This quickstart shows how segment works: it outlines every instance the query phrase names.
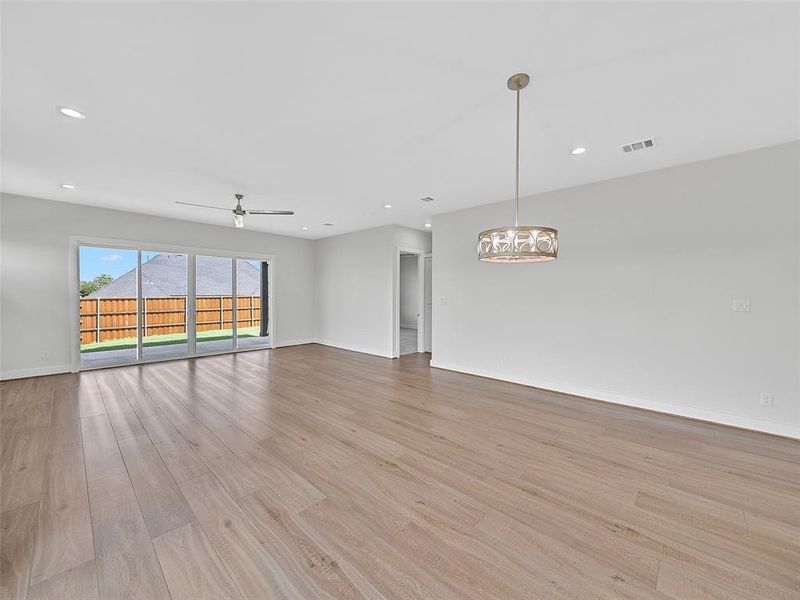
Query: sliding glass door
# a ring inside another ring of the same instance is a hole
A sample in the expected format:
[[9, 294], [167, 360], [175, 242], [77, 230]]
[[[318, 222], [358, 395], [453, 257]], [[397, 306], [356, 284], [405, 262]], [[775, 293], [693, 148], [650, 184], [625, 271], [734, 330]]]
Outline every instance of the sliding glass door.
[[137, 359], [137, 306], [138, 284], [138, 254], [136, 250], [106, 247], [95, 247], [81, 246], [79, 252], [80, 363], [81, 368], [99, 367], [134, 363]]
[[196, 342], [197, 354], [231, 351], [234, 347], [233, 322], [233, 259], [215, 256], [196, 256]]
[[270, 347], [269, 300], [269, 263], [266, 259], [99, 246], [80, 245], [78, 249], [80, 326], [80, 367], [84, 369], [228, 352], [239, 350]]
[[140, 316], [142, 337], [141, 356], [144, 360], [178, 358], [188, 356], [187, 281], [187, 254], [141, 251], [141, 312]]

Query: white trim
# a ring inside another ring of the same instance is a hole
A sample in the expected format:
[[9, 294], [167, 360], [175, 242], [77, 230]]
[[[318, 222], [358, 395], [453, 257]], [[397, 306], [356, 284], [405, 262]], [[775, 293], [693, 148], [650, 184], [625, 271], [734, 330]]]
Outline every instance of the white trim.
[[[238, 300], [237, 289], [238, 281], [237, 277], [238, 265], [238, 258], [231, 258], [232, 272], [231, 280], [232, 284], [231, 292], [232, 302], [232, 314], [231, 318], [232, 328], [232, 335], [233, 349], [234, 351], [238, 350], [238, 339], [237, 318], [238, 308], [237, 304]], [[224, 330], [224, 305], [221, 306], [222, 318], [221, 328]], [[259, 283], [259, 291], [260, 289], [260, 281]]]
[[42, 376], [72, 372], [71, 364], [64, 364], [62, 365], [49, 365], [49, 366], [26, 369], [8, 371], [0, 373], [0, 380], [4, 381], [8, 380]]
[[273, 346], [274, 348], [287, 347], [301, 345], [313, 344], [319, 341], [315, 338], [307, 338], [305, 339], [299, 339], [283, 341], [277, 343]]
[[[428, 321], [427, 316], [423, 321], [423, 325], [424, 327], [422, 335], [423, 341], [422, 348], [422, 352], [428, 352], [432, 353], [433, 343], [433, 332], [432, 328], [434, 299], [433, 290], [433, 274], [431, 274], [431, 288], [430, 292], [431, 296], [430, 303], [430, 324]], [[425, 314], [426, 307], [425, 296], [425, 285], [427, 285], [427, 274], [423, 272], [423, 297], [422, 301], [423, 313]], [[433, 257], [433, 253], [426, 253], [423, 260], [423, 271], [427, 268], [425, 264], [430, 257], [431, 260], [431, 271], [433, 267], [432, 261]], [[430, 350], [426, 345], [428, 327], [430, 328], [431, 334], [431, 345]]]
[[755, 419], [736, 414], [665, 403], [608, 392], [537, 380], [525, 377], [517, 377], [480, 369], [469, 369], [454, 365], [431, 360], [430, 367], [503, 381], [536, 388], [614, 404], [638, 408], [676, 416], [699, 420], [792, 438], [800, 439], [800, 426]]
[[79, 253], [79, 244], [74, 244], [71, 238], [69, 244], [67, 272], [69, 280], [68, 283], [68, 308], [69, 312], [72, 316], [69, 320], [70, 340], [72, 341], [69, 345], [70, 364], [69, 369], [70, 372], [78, 372], [80, 368], [80, 343], [81, 339], [80, 326], [80, 297], [79, 293], [80, 279], [79, 264], [80, 266]]
[[187, 288], [186, 311], [187, 345], [187, 352], [189, 356], [196, 356], [196, 318], [197, 314], [196, 305], [196, 254], [187, 254]]
[[[419, 316], [417, 324], [417, 353], [425, 353], [425, 344], [424, 333], [426, 327], [425, 302], [425, 264], [427, 253], [424, 252], [417, 255], [418, 261], [417, 267], [418, 273], [418, 308]], [[421, 331], [423, 332], [422, 336], [418, 333]]]
[[[142, 275], [142, 254], [141, 249], [137, 249], [136, 256], [137, 256], [136, 283], [136, 302], [137, 312], [135, 316], [136, 322], [136, 362], [142, 361], [144, 357], [143, 338], [143, 328], [142, 319], [146, 300], [143, 298]], [[100, 330], [99, 329], [100, 325], [98, 323], [98, 335]], [[97, 341], [100, 342], [99, 335]]]
[[345, 350], [387, 358], [396, 358], [383, 350], [378, 350], [378, 349], [342, 344], [328, 340], [317, 339], [316, 343], [326, 346], [333, 347]]

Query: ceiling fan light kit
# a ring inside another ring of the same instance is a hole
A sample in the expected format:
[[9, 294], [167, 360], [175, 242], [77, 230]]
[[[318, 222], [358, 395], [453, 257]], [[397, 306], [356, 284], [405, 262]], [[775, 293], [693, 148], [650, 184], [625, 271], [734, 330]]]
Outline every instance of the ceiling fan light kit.
[[234, 194], [237, 201], [237, 206], [232, 210], [233, 214], [234, 226], [237, 228], [244, 228], [244, 215], [246, 214], [241, 205], [241, 201], [243, 198], [243, 194]]
[[480, 261], [491, 263], [516, 263], [543, 262], [556, 259], [558, 251], [558, 229], [541, 226], [519, 225], [519, 178], [520, 118], [520, 91], [528, 85], [530, 78], [526, 73], [518, 73], [510, 77], [507, 83], [508, 88], [516, 93], [516, 159], [515, 182], [515, 220], [513, 226], [500, 227], [482, 231], [478, 237], [478, 257]]

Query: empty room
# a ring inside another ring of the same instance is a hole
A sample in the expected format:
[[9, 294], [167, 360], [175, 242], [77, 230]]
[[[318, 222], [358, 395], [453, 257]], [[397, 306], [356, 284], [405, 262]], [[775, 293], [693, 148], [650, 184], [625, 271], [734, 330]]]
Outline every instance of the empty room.
[[0, 193], [0, 598], [7, 600], [397, 599], [436, 600], [800, 600], [800, 2], [515, 2], [19, 1], [0, 3], [1, 96]]

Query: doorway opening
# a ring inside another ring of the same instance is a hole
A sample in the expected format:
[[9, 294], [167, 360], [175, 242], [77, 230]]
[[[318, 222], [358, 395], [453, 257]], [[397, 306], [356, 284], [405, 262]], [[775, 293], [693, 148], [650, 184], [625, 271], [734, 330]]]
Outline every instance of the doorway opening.
[[396, 254], [394, 298], [394, 306], [393, 357], [426, 351], [425, 277], [425, 267], [426, 251], [419, 249], [397, 247]]
[[399, 343], [399, 354], [404, 355], [418, 352], [419, 323], [421, 310], [419, 288], [419, 263], [417, 255], [410, 253], [400, 253], [400, 273], [399, 280], [400, 284]]

